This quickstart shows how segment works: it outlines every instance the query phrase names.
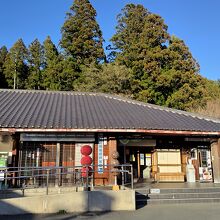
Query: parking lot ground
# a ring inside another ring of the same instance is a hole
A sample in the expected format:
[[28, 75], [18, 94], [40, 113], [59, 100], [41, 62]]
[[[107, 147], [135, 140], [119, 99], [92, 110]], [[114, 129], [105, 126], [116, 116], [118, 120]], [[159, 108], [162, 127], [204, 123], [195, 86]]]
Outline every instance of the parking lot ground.
[[0, 219], [5, 220], [42, 220], [59, 220], [86, 219], [99, 220], [103, 219], [108, 220], [140, 220], [144, 219], [145, 220], [188, 220], [220, 220], [220, 203], [193, 203], [191, 204], [186, 204], [152, 205], [146, 206], [142, 208], [135, 211], [128, 211], [110, 212], [98, 213], [100, 212], [92, 213], [78, 213], [56, 214], [32, 215], [32, 214], [12, 216], [0, 216]]

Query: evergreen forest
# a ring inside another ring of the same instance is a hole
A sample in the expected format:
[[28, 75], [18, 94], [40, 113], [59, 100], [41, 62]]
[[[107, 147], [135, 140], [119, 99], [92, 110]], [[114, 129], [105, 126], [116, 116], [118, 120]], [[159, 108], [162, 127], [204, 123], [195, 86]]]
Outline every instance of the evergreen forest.
[[110, 40], [111, 44], [104, 49], [102, 31], [96, 19], [97, 14], [95, 9], [92, 5], [89, 0], [74, 0], [67, 13], [64, 23], [60, 29], [62, 34], [59, 45], [55, 45], [52, 40], [52, 36], [48, 36], [42, 43], [38, 39], [34, 39], [30, 45], [25, 45], [22, 39], [18, 39], [10, 49], [5, 46], [0, 47], [0, 88], [17, 89], [47, 90], [68, 91], [95, 92], [114, 94], [149, 103], [203, 114], [220, 118], [220, 80], [213, 81], [201, 76], [199, 64], [195, 59], [184, 41], [176, 36], [171, 36], [168, 31], [168, 26], [160, 15], [152, 13], [146, 8], [139, 4], [128, 4], [123, 8], [117, 18], [117, 23], [114, 34]]

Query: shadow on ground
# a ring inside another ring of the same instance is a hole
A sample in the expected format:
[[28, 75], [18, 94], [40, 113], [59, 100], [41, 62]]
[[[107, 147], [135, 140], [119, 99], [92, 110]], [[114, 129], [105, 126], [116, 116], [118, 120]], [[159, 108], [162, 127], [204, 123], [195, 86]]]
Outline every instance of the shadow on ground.
[[0, 219], [9, 220], [46, 220], [71, 220], [76, 218], [89, 219], [93, 217], [101, 216], [106, 214], [110, 212], [111, 211], [108, 211], [104, 212], [93, 212], [75, 213], [69, 213], [61, 214], [57, 213], [53, 214], [35, 214], [37, 215], [32, 214], [16, 215], [16, 217], [13, 215], [4, 215], [0, 216]]

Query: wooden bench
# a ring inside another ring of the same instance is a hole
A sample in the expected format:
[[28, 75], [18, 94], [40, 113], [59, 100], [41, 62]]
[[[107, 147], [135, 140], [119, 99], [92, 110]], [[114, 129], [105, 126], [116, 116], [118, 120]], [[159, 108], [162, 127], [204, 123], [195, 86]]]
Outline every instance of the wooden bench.
[[155, 173], [154, 177], [155, 181], [160, 182], [184, 182], [185, 180], [185, 175], [182, 171], [181, 173], [177, 172], [175, 173]]

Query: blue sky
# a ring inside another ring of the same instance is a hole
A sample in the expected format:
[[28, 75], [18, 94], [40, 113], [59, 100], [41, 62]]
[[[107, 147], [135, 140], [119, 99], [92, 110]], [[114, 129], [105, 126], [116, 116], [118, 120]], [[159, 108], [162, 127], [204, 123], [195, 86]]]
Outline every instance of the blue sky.
[[[107, 45], [109, 40], [115, 31], [116, 20], [116, 16], [125, 5], [129, 3], [140, 4], [144, 5], [149, 11], [156, 13], [162, 16], [168, 26], [168, 32], [184, 40], [195, 58], [199, 62], [201, 69], [201, 73], [203, 76], [213, 80], [220, 79], [220, 43], [219, 45], [220, 28], [219, 24], [220, 20], [220, 0], [132, 0], [90, 0], [98, 14], [97, 19], [100, 25]], [[65, 14], [69, 9], [72, 4], [73, 0], [0, 0], [0, 47], [4, 45], [9, 48], [21, 37], [27, 46], [37, 37], [42, 43], [49, 34], [54, 42], [57, 46], [61, 37], [60, 29], [65, 19]]]

